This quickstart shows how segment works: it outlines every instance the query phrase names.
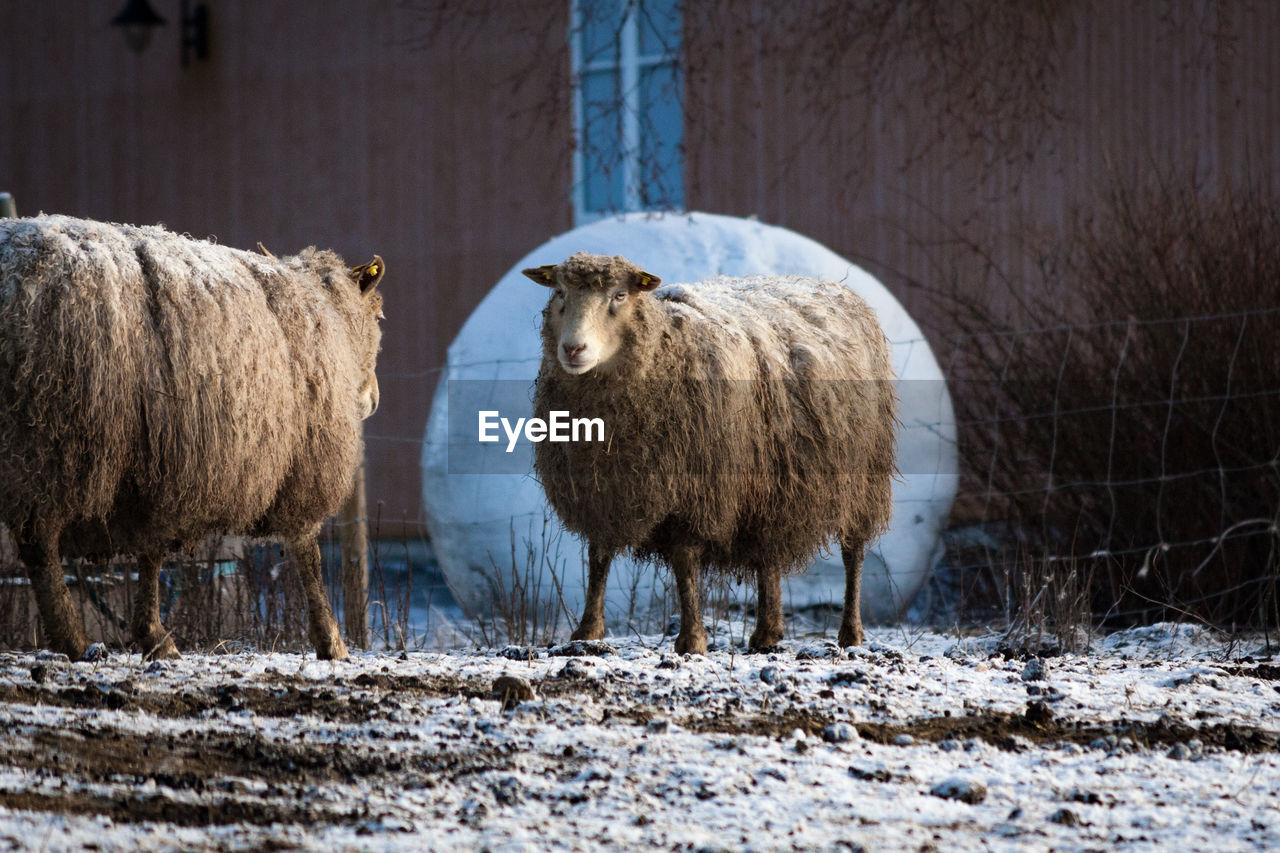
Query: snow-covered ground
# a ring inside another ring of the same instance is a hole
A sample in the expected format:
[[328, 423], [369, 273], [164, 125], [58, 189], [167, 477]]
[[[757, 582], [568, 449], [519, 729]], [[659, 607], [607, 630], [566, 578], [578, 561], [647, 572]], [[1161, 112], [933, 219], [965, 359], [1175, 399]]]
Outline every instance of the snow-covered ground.
[[819, 637], [790, 639], [774, 654], [749, 655], [727, 647], [743, 626], [732, 626], [707, 658], [675, 656], [669, 638], [642, 637], [541, 649], [363, 654], [337, 665], [291, 654], [189, 655], [179, 662], [149, 664], [122, 654], [92, 665], [39, 654], [0, 654], [0, 849], [637, 850], [1275, 849], [1280, 846], [1280, 666], [1262, 661], [1258, 642], [1233, 643], [1185, 625], [1136, 629], [1095, 641], [1089, 653], [1029, 661], [998, 656], [991, 641], [900, 629], [873, 629], [865, 646], [845, 652]]

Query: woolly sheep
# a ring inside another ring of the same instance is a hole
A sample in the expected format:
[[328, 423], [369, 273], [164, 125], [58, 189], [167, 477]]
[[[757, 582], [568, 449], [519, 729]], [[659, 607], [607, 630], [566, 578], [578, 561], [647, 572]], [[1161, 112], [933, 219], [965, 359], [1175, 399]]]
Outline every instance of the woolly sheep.
[[276, 534], [287, 540], [307, 597], [309, 636], [319, 658], [344, 658], [347, 652], [323, 590], [317, 533], [348, 492], [360, 453], [359, 423], [377, 408], [378, 390], [374, 370], [380, 339], [382, 259], [349, 270], [335, 253], [309, 248], [292, 257], [263, 256], [173, 234], [161, 228], [111, 224], [58, 216], [0, 221], [0, 522], [12, 529], [31, 580], [48, 643], [75, 659], [89, 647], [62, 573], [61, 556], [137, 554], [140, 570], [131, 628], [133, 640], [150, 656], [175, 657], [178, 650], [160, 622], [157, 575], [166, 552], [189, 548], [211, 533]]
[[803, 278], [723, 278], [689, 287], [657, 288], [661, 280], [626, 259], [579, 252], [562, 263], [523, 270], [527, 277], [554, 290], [543, 312], [543, 356], [535, 392], [535, 416], [546, 420], [552, 410], [605, 421], [603, 442], [539, 442], [534, 467], [551, 504], [568, 528], [588, 541], [588, 592], [577, 640], [604, 636], [604, 593], [610, 560], [621, 551], [659, 560], [672, 568], [680, 600], [681, 628], [674, 647], [680, 653], [706, 653], [698, 596], [699, 569], [755, 578], [758, 593], [757, 622], [749, 647], [766, 649], [782, 639], [781, 574], [799, 570], [834, 538], [839, 542], [847, 577], [839, 637], [842, 647], [863, 642], [859, 603], [864, 545], [885, 530], [891, 515], [897, 413], [888, 343], [872, 311], [860, 297], [839, 284]]

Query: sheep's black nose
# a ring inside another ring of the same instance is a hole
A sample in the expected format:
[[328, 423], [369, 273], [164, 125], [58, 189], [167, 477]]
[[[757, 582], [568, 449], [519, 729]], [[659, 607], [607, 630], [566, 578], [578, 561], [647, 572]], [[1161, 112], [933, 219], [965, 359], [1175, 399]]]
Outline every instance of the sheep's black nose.
[[588, 344], [584, 343], [573, 345], [566, 343], [562, 345], [566, 357], [571, 358], [575, 357], [586, 349], [587, 345]]

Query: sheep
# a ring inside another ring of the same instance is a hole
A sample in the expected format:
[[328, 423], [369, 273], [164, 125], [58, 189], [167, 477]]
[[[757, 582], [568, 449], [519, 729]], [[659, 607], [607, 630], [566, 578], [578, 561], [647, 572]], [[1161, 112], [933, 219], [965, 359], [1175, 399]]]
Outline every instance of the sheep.
[[623, 258], [578, 253], [560, 264], [524, 269], [522, 274], [553, 291], [542, 314], [542, 360], [534, 391], [535, 416], [545, 419], [555, 410], [605, 421], [604, 442], [539, 442], [533, 469], [561, 521], [588, 544], [588, 587], [583, 614], [573, 639], [604, 637], [604, 592], [610, 561], [621, 552], [664, 563], [674, 571], [682, 621], [674, 647], [678, 653], [706, 653], [698, 596], [699, 569], [757, 582], [757, 624], [748, 644], [752, 650], [768, 649], [782, 640], [781, 575], [801, 569], [835, 537], [842, 549], [846, 586], [839, 635], [841, 646], [858, 645], [864, 637], [859, 608], [861, 569], [865, 544], [885, 530], [891, 516], [897, 410], [888, 343], [870, 306], [841, 284], [804, 278], [752, 277], [657, 289], [661, 279]]
[[0, 522], [11, 528], [30, 578], [48, 645], [78, 660], [90, 647], [63, 576], [61, 557], [138, 555], [139, 582], [130, 625], [132, 639], [148, 657], [176, 657], [179, 652], [159, 619], [158, 573], [166, 553], [189, 548], [212, 533], [284, 537], [300, 573], [307, 601], [309, 636], [319, 658], [340, 659], [348, 655], [323, 589], [317, 534], [348, 493], [361, 451], [360, 423], [378, 407], [375, 362], [380, 343], [382, 258], [349, 269], [335, 253], [310, 248], [284, 259], [250, 253], [171, 233], [161, 227], [112, 224], [55, 215], [0, 221]]

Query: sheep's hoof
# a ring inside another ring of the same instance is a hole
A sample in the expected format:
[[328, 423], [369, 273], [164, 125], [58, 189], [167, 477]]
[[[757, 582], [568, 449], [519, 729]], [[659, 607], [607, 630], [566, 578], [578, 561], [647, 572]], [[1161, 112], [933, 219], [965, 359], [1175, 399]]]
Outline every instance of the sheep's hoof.
[[318, 660], [345, 660], [348, 656], [348, 650], [339, 631], [336, 621], [331, 618], [314, 618], [310, 621], [308, 635]]
[[313, 637], [312, 641], [318, 660], [345, 660], [349, 655], [345, 643], [335, 630], [326, 636], [318, 639]]
[[691, 632], [687, 634], [682, 631], [675, 640], [675, 652], [681, 654], [690, 654], [707, 655], [707, 641], [705, 632]]
[[141, 651], [144, 661], [159, 660], [163, 659], [168, 660], [181, 658], [178, 650], [169, 633], [158, 620], [150, 621], [143, 619], [133, 625], [132, 630], [133, 643]]
[[322, 649], [317, 647], [316, 652], [318, 660], [345, 660], [350, 656], [346, 648], [344, 643], [340, 643], [336, 648]]
[[597, 622], [582, 622], [578, 627], [571, 635], [570, 639], [573, 641], [594, 640], [600, 640], [605, 638], [606, 633], [603, 621]]
[[776, 651], [784, 635], [781, 629], [764, 629], [758, 625], [748, 642], [749, 651], [758, 653]]
[[838, 644], [842, 648], [861, 645], [865, 639], [865, 635], [861, 625], [842, 625], [839, 632], [838, 639]]
[[161, 660], [174, 660], [182, 658], [171, 637], [165, 635], [158, 643], [153, 638], [137, 641], [142, 651], [144, 661]]
[[65, 654], [70, 661], [83, 661], [91, 645], [78, 626], [71, 626], [67, 631], [50, 631], [46, 629], [48, 636], [48, 646], [51, 651]]
[[59, 652], [65, 655], [71, 661], [85, 661], [89, 659], [86, 656], [91, 646], [87, 642], [82, 645], [71, 643], [62, 643], [60, 644], [50, 643], [50, 650], [54, 652]]

